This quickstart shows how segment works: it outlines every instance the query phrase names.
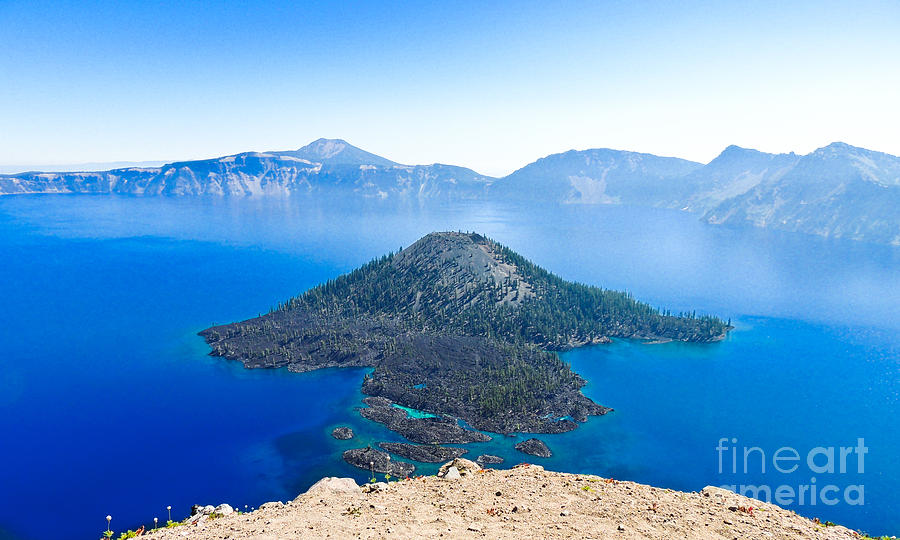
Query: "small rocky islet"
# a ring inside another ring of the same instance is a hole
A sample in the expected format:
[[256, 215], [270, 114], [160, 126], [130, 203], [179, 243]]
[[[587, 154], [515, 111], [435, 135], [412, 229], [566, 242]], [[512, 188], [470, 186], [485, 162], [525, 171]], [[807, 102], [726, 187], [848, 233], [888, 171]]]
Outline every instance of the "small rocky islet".
[[547, 458], [551, 457], [552, 453], [546, 443], [539, 439], [535, 438], [531, 438], [524, 441], [517, 443], [514, 448], [519, 451], [524, 453], [538, 457]]
[[354, 434], [351, 428], [346, 426], [341, 426], [334, 429], [331, 433], [332, 437], [339, 440], [348, 440], [353, 438]]
[[498, 456], [487, 454], [483, 454], [476, 457], [476, 462], [483, 465], [494, 465], [501, 464], [505, 461], [504, 458]]

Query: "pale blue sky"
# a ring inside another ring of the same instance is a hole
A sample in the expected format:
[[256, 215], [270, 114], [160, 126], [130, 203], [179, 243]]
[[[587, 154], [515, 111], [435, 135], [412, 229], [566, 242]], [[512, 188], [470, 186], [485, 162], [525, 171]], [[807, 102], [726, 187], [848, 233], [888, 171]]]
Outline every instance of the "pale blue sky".
[[572, 148], [611, 147], [708, 161], [730, 143], [771, 151], [805, 152], [838, 140], [898, 155], [900, 147], [900, 2], [666, 2], [470, 3], [264, 2], [54, 2], [0, 0], [0, 165], [203, 158], [244, 151], [297, 148], [319, 137], [337, 137], [394, 160], [409, 163], [445, 162], [468, 166], [487, 174], [505, 174], [543, 155]]

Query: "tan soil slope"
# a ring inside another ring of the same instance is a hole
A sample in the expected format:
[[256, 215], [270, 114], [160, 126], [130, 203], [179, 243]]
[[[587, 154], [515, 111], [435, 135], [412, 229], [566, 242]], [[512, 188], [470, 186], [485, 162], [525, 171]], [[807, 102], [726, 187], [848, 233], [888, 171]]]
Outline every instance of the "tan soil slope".
[[488, 470], [473, 472], [466, 467], [468, 460], [457, 460], [462, 476], [455, 479], [428, 477], [360, 488], [345, 479], [326, 479], [288, 504], [268, 503], [259, 510], [248, 514], [219, 517], [151, 533], [153, 539], [195, 538], [199, 539], [376, 538], [423, 538], [560, 539], [564, 538], [743, 539], [841, 539], [858, 538], [857, 534], [841, 526], [825, 527], [789, 511], [716, 488], [706, 488], [700, 493], [685, 493], [592, 476], [549, 472], [538, 466], [519, 466], [510, 470]]

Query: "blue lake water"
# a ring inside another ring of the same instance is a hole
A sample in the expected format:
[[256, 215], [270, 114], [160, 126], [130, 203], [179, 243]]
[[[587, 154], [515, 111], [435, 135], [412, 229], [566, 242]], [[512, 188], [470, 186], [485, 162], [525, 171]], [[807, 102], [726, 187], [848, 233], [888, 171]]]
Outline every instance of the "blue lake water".
[[[280, 371], [246, 370], [237, 364], [212, 358], [196, 332], [208, 326], [257, 315], [285, 298], [436, 230], [474, 230], [487, 234], [565, 278], [618, 289], [674, 311], [692, 309], [733, 318], [736, 328], [724, 342], [709, 345], [617, 343], [571, 351], [563, 357], [588, 380], [585, 393], [616, 411], [590, 420], [572, 433], [544, 437], [555, 455], [544, 461], [512, 450], [521, 435], [470, 445], [471, 456], [489, 452], [507, 458], [507, 464], [535, 460], [551, 469], [587, 472], [685, 490], [720, 484], [864, 486], [864, 505], [791, 504], [796, 511], [879, 534], [899, 534], [900, 427], [900, 249], [753, 230], [706, 227], [693, 216], [665, 210], [571, 206], [528, 210], [479, 204], [432, 206], [304, 200], [149, 199], [94, 196], [18, 196], [0, 198], [0, 387], [0, 539], [85, 538], [105, 530], [107, 513], [116, 531], [166, 518], [166, 505], [181, 520], [192, 504], [228, 502], [237, 507], [293, 497], [324, 475], [368, 477], [339, 460], [344, 449], [402, 438], [356, 415], [364, 369], [328, 370], [300, 375]], [[847, 473], [813, 474], [804, 460], [813, 447], [853, 447], [861, 437], [868, 450], [861, 475], [851, 453]], [[731, 474], [730, 448], [759, 447], [769, 460], [765, 475], [754, 452], [748, 474]], [[770, 457], [781, 447], [795, 447], [805, 458], [792, 475], [775, 471]], [[328, 434], [338, 425], [351, 425], [358, 437], [338, 442]], [[723, 437], [729, 449], [715, 451]]]

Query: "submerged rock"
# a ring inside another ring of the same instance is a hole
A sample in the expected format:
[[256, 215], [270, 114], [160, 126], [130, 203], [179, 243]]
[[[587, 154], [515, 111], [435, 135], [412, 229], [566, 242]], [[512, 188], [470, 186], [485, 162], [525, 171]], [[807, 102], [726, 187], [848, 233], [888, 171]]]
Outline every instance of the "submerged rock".
[[415, 461], [430, 463], [439, 463], [456, 458], [468, 453], [468, 450], [462, 448], [448, 447], [433, 445], [417, 445], [405, 443], [380, 442], [378, 446], [387, 451]]
[[415, 471], [415, 467], [412, 463], [392, 460], [387, 452], [378, 451], [370, 446], [365, 448], [354, 449], [348, 450], [343, 453], [343, 459], [348, 463], [362, 469], [395, 476], [400, 477], [404, 477], [411, 474]]
[[552, 453], [546, 444], [538, 438], [531, 438], [515, 445], [515, 449], [519, 451], [527, 454], [546, 458], [551, 457]]
[[353, 438], [354, 434], [351, 428], [346, 426], [342, 426], [334, 429], [331, 434], [335, 439], [343, 440], [347, 440]]

